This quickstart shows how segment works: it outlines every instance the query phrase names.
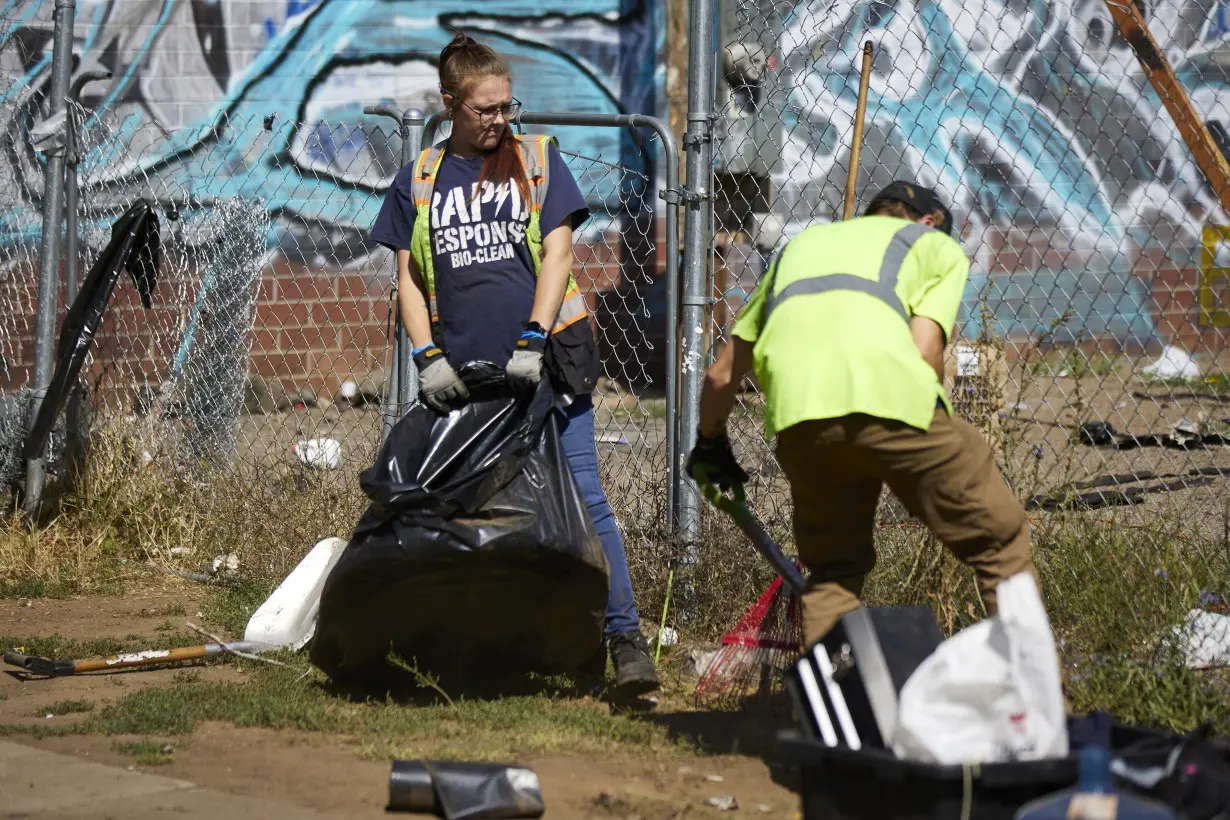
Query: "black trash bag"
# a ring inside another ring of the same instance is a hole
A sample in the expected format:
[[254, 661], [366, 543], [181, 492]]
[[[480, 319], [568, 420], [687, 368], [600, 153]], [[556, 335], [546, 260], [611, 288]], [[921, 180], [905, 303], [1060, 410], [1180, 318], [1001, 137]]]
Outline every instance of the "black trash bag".
[[335, 679], [354, 679], [380, 672], [390, 651], [420, 670], [454, 682], [470, 683], [505, 679], [531, 672], [554, 674], [577, 669], [600, 650], [609, 583], [609, 568], [582, 495], [563, 454], [553, 388], [545, 378], [533, 394], [514, 397], [507, 389], [503, 370], [487, 363], [468, 363], [458, 371], [472, 394], [466, 405], [446, 416], [418, 403], [393, 428], [374, 465], [360, 474], [360, 485], [372, 501], [322, 588], [317, 627], [310, 650], [312, 662]]
[[138, 199], [111, 227], [111, 239], [89, 272], [65, 317], [58, 340], [55, 371], [26, 440], [22, 458], [35, 459], [42, 456], [58, 415], [72, 390], [122, 269], [127, 269], [138, 291], [144, 309], [152, 308], [152, 296], [161, 259], [161, 246], [158, 217], [151, 204], [145, 199]]

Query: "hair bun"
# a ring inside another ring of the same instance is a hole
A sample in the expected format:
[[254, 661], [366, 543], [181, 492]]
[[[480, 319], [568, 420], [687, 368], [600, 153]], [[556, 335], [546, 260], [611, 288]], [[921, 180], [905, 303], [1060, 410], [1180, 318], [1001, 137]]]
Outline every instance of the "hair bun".
[[443, 49], [440, 54], [439, 63], [442, 66], [457, 53], [462, 51], [479, 45], [472, 37], [463, 31], [457, 31], [452, 39]]

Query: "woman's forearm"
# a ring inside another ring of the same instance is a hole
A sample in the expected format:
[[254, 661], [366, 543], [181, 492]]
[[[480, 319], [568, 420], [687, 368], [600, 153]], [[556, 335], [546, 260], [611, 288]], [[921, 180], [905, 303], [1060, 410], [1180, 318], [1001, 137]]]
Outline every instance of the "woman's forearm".
[[397, 255], [398, 279], [398, 299], [401, 321], [414, 348], [420, 348], [432, 342], [431, 324], [426, 295], [426, 287], [412, 260], [408, 251], [398, 250]]
[[554, 325], [567, 289], [573, 260], [573, 252], [570, 226], [564, 225], [555, 229], [544, 239], [543, 246], [542, 264], [538, 274], [534, 302], [530, 318], [549, 332]]

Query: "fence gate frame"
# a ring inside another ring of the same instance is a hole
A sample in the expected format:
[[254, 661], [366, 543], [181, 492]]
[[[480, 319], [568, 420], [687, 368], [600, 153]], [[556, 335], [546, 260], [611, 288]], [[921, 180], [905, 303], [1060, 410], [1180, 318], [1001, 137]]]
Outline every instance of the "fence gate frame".
[[[694, 498], [689, 505], [680, 446], [681, 432], [685, 443], [694, 440], [686, 419], [695, 417], [695, 411], [681, 413], [679, 376], [682, 371], [684, 397], [698, 395], [699, 374], [680, 367], [680, 305], [683, 273], [679, 260], [679, 205], [684, 199], [679, 183], [679, 156], [676, 139], [668, 123], [656, 117], [639, 114], [574, 113], [520, 111], [509, 126], [535, 125], [569, 127], [598, 127], [626, 129], [648, 128], [662, 142], [664, 186], [657, 195], [665, 204], [665, 272], [667, 288], [665, 325], [666, 347], [665, 397], [667, 474], [665, 478], [666, 528], [669, 536], [678, 530], [686, 536], [697, 531], [698, 506]], [[417, 390], [417, 376], [410, 362], [411, 344], [401, 322], [397, 296], [398, 276], [394, 266], [390, 290], [394, 325], [392, 349], [393, 360], [384, 412], [383, 438], [414, 401]], [[402, 142], [401, 163], [403, 168], [416, 160], [424, 145], [430, 145], [446, 116], [442, 111], [426, 119], [422, 111], [413, 107], [401, 112], [387, 104], [365, 107], [365, 114], [386, 116], [397, 121]], [[683, 349], [697, 350], [701, 341], [701, 322], [693, 322], [683, 328]], [[690, 375], [697, 383], [690, 391], [687, 383]]]

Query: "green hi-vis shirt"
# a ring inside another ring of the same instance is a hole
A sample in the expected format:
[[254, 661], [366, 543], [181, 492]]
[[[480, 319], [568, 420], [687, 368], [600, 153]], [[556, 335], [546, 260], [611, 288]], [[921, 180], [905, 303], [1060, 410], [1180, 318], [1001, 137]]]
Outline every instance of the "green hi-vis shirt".
[[872, 216], [807, 228], [788, 242], [769, 268], [735, 324], [732, 334], [754, 345], [754, 368], [766, 400], [766, 438], [801, 421], [836, 418], [857, 412], [927, 430], [940, 400], [951, 416], [952, 407], [943, 384], [914, 344], [908, 318], [922, 315], [939, 323], [947, 340], [954, 328], [970, 265], [958, 242], [939, 231], [893, 216]]

